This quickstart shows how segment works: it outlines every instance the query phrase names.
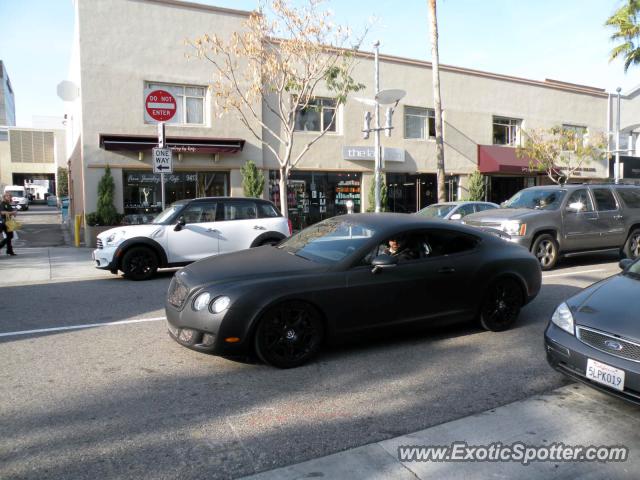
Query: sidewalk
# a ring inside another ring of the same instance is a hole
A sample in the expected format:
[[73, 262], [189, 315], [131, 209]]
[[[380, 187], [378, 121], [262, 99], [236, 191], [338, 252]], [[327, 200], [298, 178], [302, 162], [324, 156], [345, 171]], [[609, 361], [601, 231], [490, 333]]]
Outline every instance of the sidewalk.
[[16, 246], [16, 256], [9, 256], [0, 253], [0, 286], [20, 284], [41, 283], [74, 279], [97, 278], [111, 278], [110, 272], [96, 269], [91, 258], [91, 248], [59, 247], [24, 248]]
[[[245, 478], [255, 480], [286, 480], [315, 478], [332, 479], [454, 479], [463, 478], [467, 480], [492, 478], [503, 479], [523, 478], [532, 479], [569, 478], [637, 478], [640, 467], [638, 452], [640, 445], [640, 408], [600, 393], [580, 384], [573, 384], [551, 392], [404, 436], [360, 447], [302, 463], [262, 473]], [[625, 446], [629, 448], [629, 460], [619, 463], [579, 462], [537, 462], [526, 466], [519, 463], [493, 462], [399, 462], [398, 457], [398, 446], [440, 446], [465, 441], [470, 446], [489, 445], [496, 442], [506, 445], [521, 442], [533, 446], [541, 446], [561, 442], [565, 445]]]

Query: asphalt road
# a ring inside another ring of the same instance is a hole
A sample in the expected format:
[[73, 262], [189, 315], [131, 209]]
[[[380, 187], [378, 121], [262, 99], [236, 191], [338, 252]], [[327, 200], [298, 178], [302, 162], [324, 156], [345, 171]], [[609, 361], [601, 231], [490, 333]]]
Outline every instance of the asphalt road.
[[355, 340], [323, 352], [312, 364], [292, 370], [277, 370], [257, 363], [232, 361], [200, 354], [181, 347], [167, 337], [162, 302], [172, 271], [148, 282], [133, 283], [116, 276], [61, 283], [1, 287], [0, 334], [20, 330], [144, 319], [151, 321], [29, 335], [0, 336], [0, 478], [66, 479], [103, 478], [233, 478], [412, 432], [557, 388], [568, 382], [546, 365], [541, 332], [556, 305], [585, 286], [618, 271], [616, 258], [607, 255], [570, 260], [546, 275], [540, 296], [522, 311], [517, 327], [503, 333], [488, 333], [472, 325]]

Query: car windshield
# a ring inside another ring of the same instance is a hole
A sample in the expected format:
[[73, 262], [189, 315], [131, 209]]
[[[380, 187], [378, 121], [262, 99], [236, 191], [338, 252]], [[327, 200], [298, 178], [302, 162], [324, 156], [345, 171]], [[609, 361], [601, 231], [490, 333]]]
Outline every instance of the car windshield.
[[24, 191], [12, 190], [8, 190], [4, 193], [8, 193], [11, 194], [12, 197], [24, 197]]
[[329, 264], [337, 263], [359, 248], [375, 234], [375, 230], [369, 226], [358, 223], [348, 219], [334, 217], [311, 226], [294, 235], [277, 247], [290, 253], [315, 262]]
[[566, 191], [560, 189], [535, 188], [523, 190], [517, 193], [510, 199], [503, 204], [505, 208], [520, 208], [546, 210], [553, 210], [558, 209], [564, 196]]
[[156, 224], [161, 224], [165, 222], [175, 214], [179, 210], [183, 208], [186, 202], [175, 202], [168, 207], [156, 216], [151, 223]]
[[437, 218], [443, 218], [457, 206], [454, 204], [434, 204], [420, 210], [418, 214], [426, 217]]

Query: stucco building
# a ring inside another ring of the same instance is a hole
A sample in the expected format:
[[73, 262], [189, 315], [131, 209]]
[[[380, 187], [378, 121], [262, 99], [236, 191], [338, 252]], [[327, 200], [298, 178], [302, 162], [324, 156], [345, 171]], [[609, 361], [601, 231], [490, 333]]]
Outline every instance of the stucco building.
[[[96, 210], [96, 188], [107, 164], [111, 167], [116, 182], [116, 206], [131, 221], [144, 221], [160, 207], [159, 177], [152, 174], [151, 149], [156, 142], [157, 127], [145, 117], [144, 97], [149, 88], [168, 89], [178, 101], [178, 113], [167, 125], [168, 144], [174, 149], [174, 173], [167, 178], [167, 201], [203, 195], [242, 195], [240, 167], [248, 160], [255, 162], [268, 178], [264, 196], [277, 201], [277, 161], [247, 131], [233, 115], [219, 116], [209, 86], [214, 69], [205, 61], [186, 59], [185, 39], [212, 32], [225, 37], [241, 29], [250, 12], [213, 7], [174, 0], [75, 0], [76, 22], [69, 80], [78, 87], [78, 98], [66, 104], [69, 162], [71, 170], [72, 211], [85, 214]], [[488, 200], [502, 201], [521, 188], [545, 181], [528, 169], [528, 163], [516, 158], [515, 151], [523, 130], [560, 125], [576, 129], [579, 134], [605, 132], [612, 116], [608, 106], [614, 103], [605, 90], [552, 80], [538, 81], [443, 65], [441, 71], [447, 189], [449, 199], [464, 198], [467, 176], [477, 168], [488, 177]], [[408, 92], [395, 111], [393, 136], [383, 140], [389, 208], [396, 211], [414, 211], [436, 201], [436, 160], [434, 136], [431, 63], [381, 54], [380, 59], [381, 88], [399, 88]], [[343, 211], [347, 199], [354, 200], [357, 209], [366, 210], [373, 173], [373, 139], [363, 140], [361, 130], [366, 105], [350, 100], [337, 111], [335, 128], [312, 147], [289, 177], [289, 209], [299, 227]], [[373, 98], [373, 54], [359, 53], [353, 77], [367, 87], [356, 96]], [[335, 108], [328, 92], [318, 91], [320, 112], [298, 119], [300, 137], [322, 127], [322, 110]], [[608, 161], [590, 164], [578, 173], [585, 179], [606, 179], [609, 175]], [[624, 125], [632, 126], [633, 108], [640, 109], [636, 91], [623, 99]], [[264, 121], [273, 122], [263, 110]], [[637, 135], [629, 142], [637, 144]]]

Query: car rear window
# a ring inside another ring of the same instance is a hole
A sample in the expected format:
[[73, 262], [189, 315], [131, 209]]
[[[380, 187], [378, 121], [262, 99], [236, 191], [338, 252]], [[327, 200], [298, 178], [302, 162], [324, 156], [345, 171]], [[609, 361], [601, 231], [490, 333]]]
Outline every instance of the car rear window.
[[640, 189], [634, 188], [621, 188], [616, 190], [618, 194], [622, 199], [625, 204], [628, 208], [640, 208]]

